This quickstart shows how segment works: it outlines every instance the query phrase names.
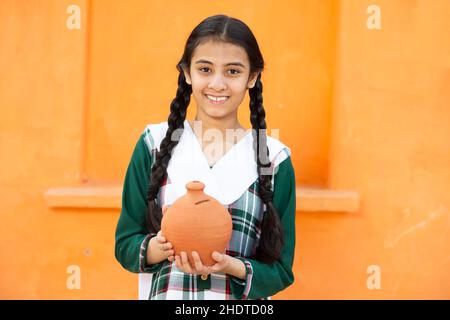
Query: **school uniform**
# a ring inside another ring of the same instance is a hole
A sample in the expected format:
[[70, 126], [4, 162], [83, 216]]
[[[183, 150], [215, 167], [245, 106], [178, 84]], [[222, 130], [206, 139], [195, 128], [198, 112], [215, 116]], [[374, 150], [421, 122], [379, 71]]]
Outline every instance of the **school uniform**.
[[134, 149], [125, 177], [122, 198], [122, 208], [115, 235], [115, 257], [125, 269], [134, 273], [139, 273], [139, 299], [156, 299], [204, 300], [266, 299], [292, 284], [294, 280], [292, 269], [295, 243], [295, 210], [296, 206], [295, 177], [290, 155], [291, 150], [277, 139], [267, 136], [267, 143], [271, 163], [272, 177], [273, 205], [278, 211], [284, 232], [284, 245], [280, 259], [271, 265], [249, 258], [255, 252], [261, 233], [261, 223], [265, 206], [258, 194], [258, 179], [256, 162], [254, 158], [253, 141], [251, 130], [233, 146], [211, 167], [208, 162], [189, 122], [185, 120], [184, 129], [179, 142], [175, 148], [167, 169], [167, 177], [160, 188], [156, 199], [159, 206], [170, 205], [186, 192], [185, 184], [195, 179], [205, 184], [204, 192], [218, 200], [229, 212], [232, 217], [233, 227], [231, 239], [225, 253], [244, 262], [246, 270], [246, 278], [242, 279], [220, 272], [211, 274], [206, 277], [185, 273], [177, 268], [175, 261], [171, 262], [167, 260], [151, 265], [146, 264], [147, 247], [149, 240], [157, 234], [149, 234], [145, 227], [146, 211], [147, 207], [146, 196], [149, 183], [149, 174], [161, 142], [168, 128], [167, 122], [147, 125], [143, 131]]

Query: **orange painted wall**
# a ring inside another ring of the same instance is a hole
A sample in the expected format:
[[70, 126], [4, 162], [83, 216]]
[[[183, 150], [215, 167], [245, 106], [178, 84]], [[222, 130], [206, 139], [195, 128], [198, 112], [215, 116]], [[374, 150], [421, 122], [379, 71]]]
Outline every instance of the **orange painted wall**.
[[[340, 4], [335, 78], [333, 94], [329, 182], [331, 188], [346, 188], [358, 190], [362, 200], [361, 213], [350, 218], [341, 217], [340, 225], [329, 222], [327, 229], [334, 228], [328, 240], [339, 238], [342, 259], [332, 261], [336, 273], [349, 275], [329, 281], [342, 290], [332, 290], [327, 296], [338, 296], [372, 298], [421, 298], [450, 299], [450, 191], [450, 40], [449, 0], [427, 1], [376, 1], [382, 11], [382, 30], [368, 30], [361, 14], [374, 1], [358, 1], [344, 0]], [[382, 289], [369, 291], [358, 277], [364, 278], [367, 265], [379, 265], [382, 273]], [[320, 267], [314, 271], [322, 274], [327, 271]]]
[[[280, 128], [280, 140], [292, 148], [297, 184], [359, 191], [362, 209], [356, 213], [334, 212], [297, 212], [297, 239], [294, 284], [273, 299], [384, 298], [450, 298], [449, 264], [450, 188], [450, 45], [444, 38], [450, 32], [449, 2], [445, 0], [377, 1], [382, 13], [382, 30], [369, 30], [366, 26], [368, 1], [335, 0], [323, 1], [169, 1], [125, 1], [5, 0], [0, 2], [0, 146], [2, 150], [0, 177], [1, 224], [0, 229], [0, 299], [137, 299], [137, 276], [122, 269], [114, 257], [114, 231], [120, 211], [108, 209], [49, 208], [43, 196], [48, 188], [88, 184], [105, 185], [122, 183], [134, 144], [146, 124], [165, 121], [176, 90], [176, 63], [181, 56], [184, 43], [192, 28], [207, 16], [222, 12], [243, 19], [254, 31], [267, 64], [263, 75], [264, 100], [269, 128]], [[69, 290], [66, 286], [68, 265], [78, 265], [81, 269], [81, 290]], [[381, 272], [381, 290], [369, 290], [366, 285], [368, 265], [379, 265]], [[77, 4], [81, 10], [81, 30], [67, 29], [67, 6]], [[250, 127], [247, 98], [240, 109], [240, 118]], [[195, 102], [189, 108], [188, 118], [195, 116]]]

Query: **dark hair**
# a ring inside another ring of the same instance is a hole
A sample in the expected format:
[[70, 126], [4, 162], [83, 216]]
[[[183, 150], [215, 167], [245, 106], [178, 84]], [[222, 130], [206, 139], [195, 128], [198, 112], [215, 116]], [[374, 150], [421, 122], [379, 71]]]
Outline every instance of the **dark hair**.
[[182, 57], [177, 66], [179, 72], [177, 93], [170, 106], [170, 114], [168, 118], [168, 130], [160, 145], [160, 149], [156, 154], [155, 160], [152, 170], [147, 196], [148, 207], [147, 218], [147, 227], [150, 232], [157, 233], [161, 228], [162, 210], [156, 200], [159, 189], [167, 177], [167, 169], [173, 150], [178, 143], [178, 139], [172, 139], [173, 134], [183, 132], [186, 113], [192, 91], [191, 85], [187, 84], [183, 70], [190, 70], [190, 64], [194, 50], [200, 44], [210, 40], [222, 41], [242, 47], [247, 53], [250, 64], [250, 76], [259, 73], [254, 87], [249, 89], [252, 131], [253, 137], [253, 144], [259, 179], [258, 192], [266, 208], [261, 223], [261, 236], [253, 258], [270, 264], [279, 259], [283, 245], [283, 231], [278, 213], [272, 203], [273, 195], [271, 188], [272, 175], [270, 171], [269, 151], [266, 142], [266, 132], [265, 111], [263, 105], [261, 73], [264, 67], [264, 61], [257, 42], [249, 27], [240, 20], [223, 15], [215, 15], [205, 19], [193, 30], [188, 39]]

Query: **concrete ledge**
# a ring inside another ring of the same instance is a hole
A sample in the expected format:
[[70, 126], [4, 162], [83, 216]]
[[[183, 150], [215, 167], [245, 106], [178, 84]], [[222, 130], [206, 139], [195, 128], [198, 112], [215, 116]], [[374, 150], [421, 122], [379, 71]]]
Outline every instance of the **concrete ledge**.
[[[122, 185], [113, 185], [105, 184], [103, 185], [91, 185], [70, 187], [52, 188], [48, 190], [44, 193], [44, 197], [49, 207], [56, 208], [60, 207], [77, 208], [102, 208], [121, 209]], [[326, 212], [357, 212], [359, 209], [359, 194], [355, 191], [347, 191], [305, 187], [297, 186], [296, 193], [296, 210], [299, 211], [313, 212], [317, 211]]]
[[98, 185], [96, 186], [85, 186], [67, 187], [53, 188], [49, 189], [44, 193], [44, 197], [49, 207], [57, 208], [59, 207], [82, 208], [103, 208], [120, 209], [121, 207], [122, 185]]
[[319, 188], [313, 188], [296, 186], [296, 211], [305, 211], [346, 212], [355, 212], [359, 211], [359, 193], [355, 191], [335, 190]]

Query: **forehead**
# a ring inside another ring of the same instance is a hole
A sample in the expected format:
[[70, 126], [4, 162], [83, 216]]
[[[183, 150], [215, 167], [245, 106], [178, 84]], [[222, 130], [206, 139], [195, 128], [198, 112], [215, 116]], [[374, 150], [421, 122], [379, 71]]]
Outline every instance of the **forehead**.
[[219, 65], [225, 64], [229, 62], [240, 62], [246, 66], [248, 66], [249, 62], [247, 54], [245, 50], [241, 47], [227, 42], [219, 41], [208, 40], [207, 42], [202, 43], [195, 48], [192, 58], [192, 64], [196, 62], [197, 60], [202, 59], [210, 61], [214, 64]]

